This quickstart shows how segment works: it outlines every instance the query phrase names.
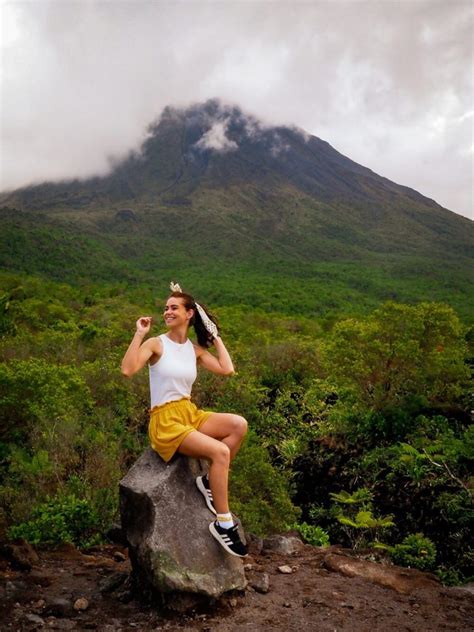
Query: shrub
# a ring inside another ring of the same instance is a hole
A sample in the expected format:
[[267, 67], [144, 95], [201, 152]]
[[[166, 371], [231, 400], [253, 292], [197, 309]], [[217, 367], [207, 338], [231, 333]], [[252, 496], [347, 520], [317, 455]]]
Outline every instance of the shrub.
[[393, 515], [376, 517], [373, 514], [372, 500], [373, 496], [372, 492], [366, 488], [361, 488], [350, 494], [344, 490], [339, 493], [330, 493], [331, 498], [335, 501], [335, 505], [333, 508], [333, 512], [337, 520], [342, 526], [354, 549], [358, 549], [361, 545], [365, 545], [369, 544], [371, 540], [377, 540], [379, 532], [384, 529], [394, 526]]
[[328, 533], [325, 530], [318, 526], [311, 525], [305, 522], [296, 525], [296, 528], [302, 537], [305, 542], [313, 546], [318, 547], [324, 547], [329, 546], [330, 542]]
[[52, 498], [37, 506], [33, 511], [31, 520], [11, 527], [8, 531], [8, 537], [12, 539], [21, 537], [33, 544], [55, 544], [63, 542], [71, 542], [80, 546], [85, 546], [90, 543], [94, 535], [97, 535], [97, 529], [99, 522], [99, 516], [87, 500], [81, 500], [72, 495]]
[[394, 563], [399, 565], [426, 571], [434, 568], [436, 556], [436, 547], [432, 541], [421, 533], [411, 534], [404, 539], [401, 544], [396, 545], [390, 549], [390, 555]]

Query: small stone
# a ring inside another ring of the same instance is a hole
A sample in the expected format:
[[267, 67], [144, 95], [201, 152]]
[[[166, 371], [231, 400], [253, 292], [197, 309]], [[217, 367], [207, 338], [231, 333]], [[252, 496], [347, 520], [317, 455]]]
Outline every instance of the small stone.
[[257, 592], [262, 593], [260, 594], [265, 594], [269, 592], [270, 584], [269, 575], [266, 573], [260, 573], [253, 577], [249, 581], [250, 586]]
[[34, 609], [39, 609], [43, 608], [45, 604], [45, 600], [44, 599], [40, 599], [32, 602], [31, 605]]
[[113, 555], [114, 559], [119, 562], [127, 561], [126, 560], [126, 556], [122, 553], [119, 551], [115, 551]]
[[134, 596], [132, 591], [128, 589], [126, 589], [119, 591], [116, 596], [118, 600], [122, 603], [127, 604], [131, 602], [133, 600]]
[[305, 546], [301, 539], [293, 536], [287, 536], [275, 535], [263, 540], [263, 551], [272, 551], [284, 555], [291, 555], [299, 552], [306, 547]]
[[292, 606], [293, 605], [289, 602], [284, 602], [283, 605], [283, 607], [287, 608], [291, 608]]
[[25, 619], [31, 623], [38, 625], [44, 625], [44, 620], [39, 616], [35, 614], [25, 614]]
[[78, 611], [78, 612], [87, 610], [89, 606], [89, 602], [86, 598], [82, 597], [80, 598], [79, 598], [75, 601], [73, 606], [74, 610]]
[[68, 632], [71, 630], [77, 630], [76, 622], [74, 620], [68, 619], [59, 619], [61, 620], [56, 620], [54, 623], [54, 629], [57, 630], [62, 630], [66, 632]]
[[119, 572], [112, 575], [112, 576], [102, 579], [99, 583], [99, 589], [101, 593], [108, 593], [112, 592], [122, 585], [128, 577], [128, 573]]
[[293, 569], [289, 566], [287, 565], [283, 565], [278, 567], [278, 571], [283, 574], [291, 574], [293, 573]]
[[229, 605], [234, 608], [237, 606], [237, 599], [234, 597], [232, 597], [229, 601]]
[[71, 602], [66, 599], [57, 597], [59, 598], [54, 598], [47, 602], [45, 609], [46, 613], [52, 615], [56, 617], [66, 617], [72, 614], [73, 610]]
[[244, 570], [247, 571], [252, 570], [253, 566], [252, 564], [244, 564]]

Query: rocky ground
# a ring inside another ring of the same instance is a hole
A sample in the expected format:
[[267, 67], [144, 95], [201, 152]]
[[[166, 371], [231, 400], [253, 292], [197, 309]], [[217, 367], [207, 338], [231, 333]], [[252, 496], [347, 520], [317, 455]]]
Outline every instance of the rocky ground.
[[[50, 550], [42, 549], [35, 551], [24, 545], [16, 548], [8, 545], [1, 546], [0, 569], [0, 627], [1, 631], [52, 630], [95, 630], [99, 632], [170, 630], [210, 632], [252, 631], [257, 632], [316, 630], [322, 632], [429, 631], [448, 630], [465, 631], [474, 629], [474, 597], [470, 588], [444, 588], [431, 575], [358, 559], [336, 547], [317, 549], [288, 538], [277, 537], [265, 543], [252, 542], [251, 555], [244, 561], [248, 587], [241, 593], [225, 596], [215, 603], [196, 606], [185, 613], [162, 607], [158, 599], [151, 601], [134, 589], [130, 577], [130, 566], [126, 548], [116, 545], [100, 546], [84, 554], [69, 544]], [[184, 606], [176, 601], [177, 609]]]

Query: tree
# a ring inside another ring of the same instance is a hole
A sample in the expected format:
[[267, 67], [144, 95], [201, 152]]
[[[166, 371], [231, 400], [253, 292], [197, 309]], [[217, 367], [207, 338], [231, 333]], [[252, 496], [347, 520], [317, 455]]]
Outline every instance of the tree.
[[422, 303], [416, 306], [411, 306], [388, 302], [365, 320], [348, 319], [336, 324], [332, 335], [324, 346], [324, 357], [328, 373], [337, 380], [341, 386], [349, 387], [356, 403], [362, 407], [376, 412], [401, 407], [408, 407], [415, 401], [424, 404], [451, 403], [461, 394], [463, 384], [468, 378], [468, 369], [464, 362], [465, 348], [462, 325], [453, 310], [447, 305], [431, 303]]

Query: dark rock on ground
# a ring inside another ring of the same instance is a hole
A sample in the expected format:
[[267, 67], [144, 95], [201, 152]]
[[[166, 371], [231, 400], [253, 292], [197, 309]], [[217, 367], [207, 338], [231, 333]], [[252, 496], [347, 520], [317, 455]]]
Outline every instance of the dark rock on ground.
[[134, 574], [139, 582], [159, 593], [189, 593], [218, 599], [225, 592], [246, 588], [242, 560], [225, 552], [210, 534], [208, 528], [214, 517], [207, 508], [202, 497], [195, 484], [195, 478], [204, 472], [199, 461], [179, 456], [167, 464], [149, 447], [120, 482], [121, 525], [129, 544], [129, 552]]
[[73, 603], [69, 600], [61, 597], [55, 597], [46, 602], [44, 609], [45, 614], [54, 616], [55, 617], [68, 617], [74, 615]]
[[121, 586], [126, 581], [128, 577], [128, 573], [124, 572], [118, 572], [120, 573], [115, 573], [111, 576], [104, 579], [100, 581], [99, 586], [100, 592], [105, 594], [110, 593], [114, 591]]
[[0, 555], [10, 562], [14, 568], [21, 570], [31, 570], [39, 561], [38, 555], [33, 547], [29, 543], [22, 539], [17, 539], [17, 540], [0, 545]]
[[26, 613], [25, 618], [28, 622], [33, 624], [36, 625], [43, 626], [45, 623], [44, 619], [39, 616], [40, 615], [31, 614], [27, 614]]
[[248, 576], [249, 585], [256, 591], [260, 593], [265, 594], [269, 592], [270, 588], [270, 581], [268, 573], [250, 572]]

